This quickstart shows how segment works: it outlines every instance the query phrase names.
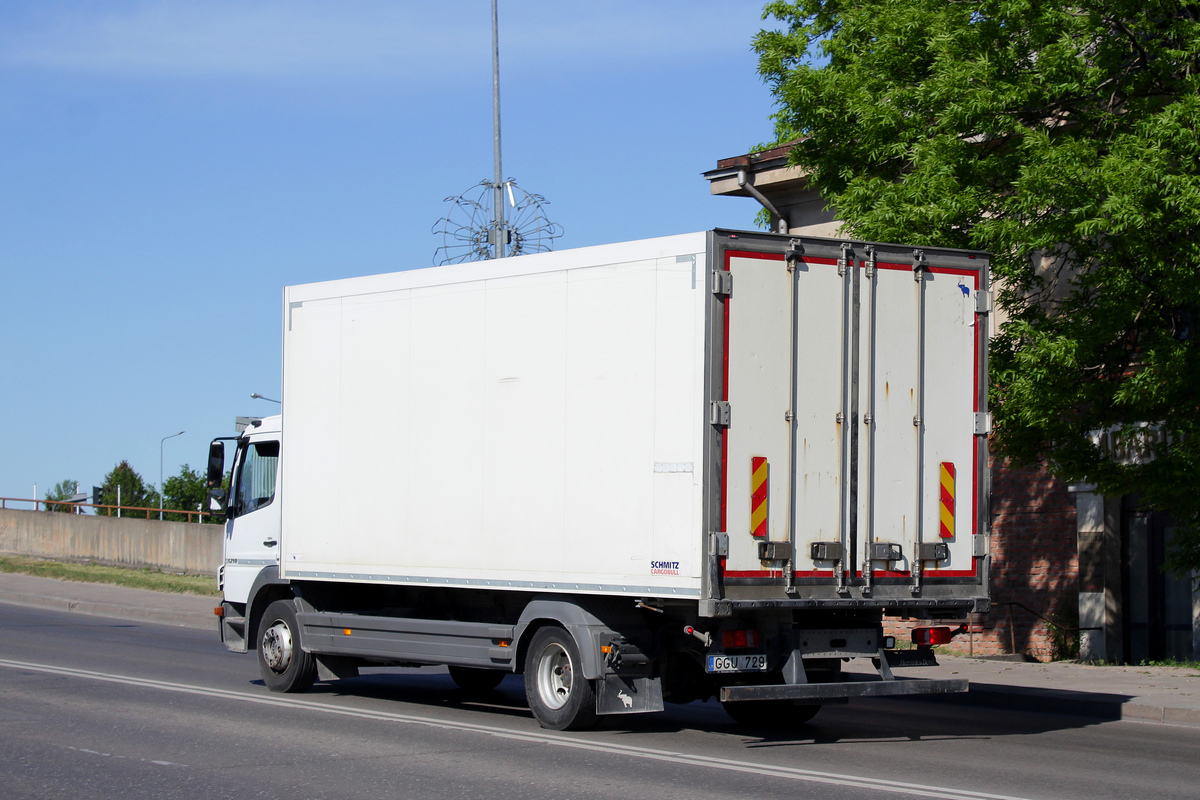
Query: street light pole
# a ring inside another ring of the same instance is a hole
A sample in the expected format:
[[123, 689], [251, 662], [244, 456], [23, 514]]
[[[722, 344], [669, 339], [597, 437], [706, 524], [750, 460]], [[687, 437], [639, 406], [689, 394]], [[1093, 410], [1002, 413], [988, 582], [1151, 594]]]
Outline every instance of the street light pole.
[[281, 404], [281, 401], [270, 398], [258, 393], [252, 393], [251, 396], [252, 399], [261, 399], [269, 401], [274, 403]]
[[163, 469], [163, 453], [165, 442], [168, 439], [182, 435], [186, 432], [182, 430], [177, 433], [162, 438], [160, 442], [160, 471], [159, 494], [159, 521], [163, 520], [163, 494], [164, 490]]

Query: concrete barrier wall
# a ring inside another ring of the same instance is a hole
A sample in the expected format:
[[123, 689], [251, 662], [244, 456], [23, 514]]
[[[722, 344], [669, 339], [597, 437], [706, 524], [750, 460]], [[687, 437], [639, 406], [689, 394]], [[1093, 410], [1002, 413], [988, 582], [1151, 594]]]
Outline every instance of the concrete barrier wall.
[[49, 558], [91, 559], [99, 562], [138, 567], [155, 567], [170, 571], [215, 574], [222, 560], [223, 526], [218, 525], [68, 514], [55, 512], [0, 509], [0, 551]]

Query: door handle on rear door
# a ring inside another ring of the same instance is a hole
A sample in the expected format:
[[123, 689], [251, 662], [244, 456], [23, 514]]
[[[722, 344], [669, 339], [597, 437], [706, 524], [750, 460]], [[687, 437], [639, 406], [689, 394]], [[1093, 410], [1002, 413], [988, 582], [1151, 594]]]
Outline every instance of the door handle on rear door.
[[263, 541], [263, 545], [267, 547], [272, 547], [277, 545], [277, 540], [273, 539], [268, 539]]

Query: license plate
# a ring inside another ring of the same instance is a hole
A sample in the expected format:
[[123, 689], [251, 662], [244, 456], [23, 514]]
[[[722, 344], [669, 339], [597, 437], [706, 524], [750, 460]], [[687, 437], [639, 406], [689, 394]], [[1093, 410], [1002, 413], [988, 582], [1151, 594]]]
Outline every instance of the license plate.
[[722, 673], [760, 671], [767, 671], [767, 656], [760, 654], [751, 655], [707, 655], [706, 672], [711, 673]]

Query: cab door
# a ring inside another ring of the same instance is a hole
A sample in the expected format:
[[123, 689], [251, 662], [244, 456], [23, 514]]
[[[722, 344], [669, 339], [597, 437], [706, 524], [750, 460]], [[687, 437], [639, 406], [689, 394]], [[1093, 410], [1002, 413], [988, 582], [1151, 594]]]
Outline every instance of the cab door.
[[255, 435], [240, 442], [236, 455], [225, 529], [223, 587], [224, 599], [229, 602], [246, 603], [254, 581], [264, 567], [278, 565], [279, 537], [281, 526], [281, 504], [276, 500], [280, 443], [277, 433]]

